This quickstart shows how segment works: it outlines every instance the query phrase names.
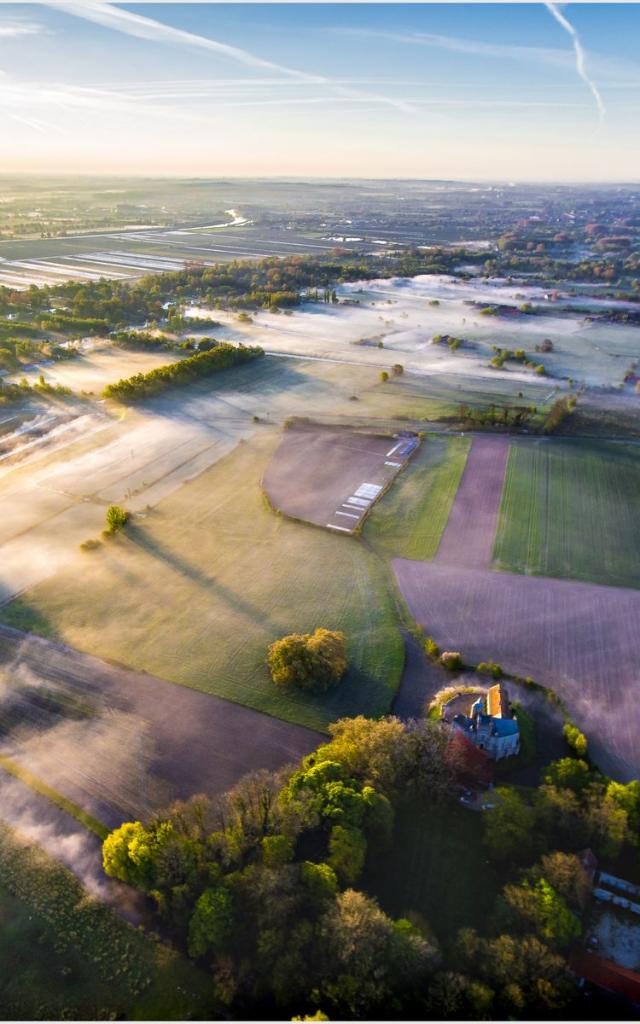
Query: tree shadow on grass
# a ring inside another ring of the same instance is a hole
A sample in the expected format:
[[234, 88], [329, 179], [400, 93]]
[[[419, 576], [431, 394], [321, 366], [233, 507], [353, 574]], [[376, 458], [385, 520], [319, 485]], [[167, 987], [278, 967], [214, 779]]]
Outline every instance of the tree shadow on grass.
[[264, 611], [245, 599], [215, 578], [206, 574], [195, 565], [169, 550], [154, 539], [141, 527], [133, 523], [127, 526], [127, 536], [135, 544], [149, 554], [163, 562], [175, 571], [193, 581], [197, 586], [218, 598], [243, 617], [262, 629], [280, 635], [287, 628], [276, 622]]

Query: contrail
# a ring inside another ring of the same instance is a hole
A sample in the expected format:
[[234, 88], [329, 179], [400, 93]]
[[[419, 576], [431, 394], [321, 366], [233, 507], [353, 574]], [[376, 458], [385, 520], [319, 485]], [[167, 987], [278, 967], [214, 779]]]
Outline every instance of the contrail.
[[286, 76], [292, 80], [331, 88], [340, 94], [354, 98], [363, 97], [407, 112], [416, 113], [415, 109], [401, 100], [383, 95], [359, 91], [341, 86], [328, 77], [309, 73], [264, 59], [242, 48], [221, 42], [212, 38], [170, 26], [151, 18], [114, 6], [110, 3], [93, 0], [46, 0], [48, 6], [135, 37], [157, 42], [181, 45], [208, 51], [250, 67], [273, 72]]
[[577, 32], [574, 27], [563, 14], [555, 2], [546, 2], [545, 6], [562, 27], [572, 37], [576, 60], [576, 69], [578, 74], [590, 90], [595, 100], [598, 111], [600, 124], [605, 120], [606, 108], [603, 99], [596, 85], [589, 76], [586, 67], [586, 55]]

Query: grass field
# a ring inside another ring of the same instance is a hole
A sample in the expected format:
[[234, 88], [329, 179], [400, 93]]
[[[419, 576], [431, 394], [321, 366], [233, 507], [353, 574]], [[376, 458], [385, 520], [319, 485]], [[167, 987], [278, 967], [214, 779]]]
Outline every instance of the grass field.
[[395, 916], [405, 915], [411, 911], [417, 911], [433, 929], [440, 942], [447, 945], [454, 940], [458, 929], [465, 926], [482, 928], [493, 905], [499, 886], [498, 878], [487, 861], [481, 845], [483, 822], [482, 815], [449, 803], [442, 807], [413, 801], [398, 812], [391, 850], [370, 858], [365, 871], [365, 887], [378, 898], [383, 908]]
[[402, 472], [394, 485], [374, 508], [365, 524], [364, 537], [380, 554], [389, 557], [401, 557], [419, 560], [429, 560], [435, 556], [464, 468], [470, 443], [468, 438], [427, 435], [410, 463]]
[[130, 926], [113, 911], [89, 896], [70, 872], [33, 845], [25, 846], [14, 831], [0, 824], [0, 963], [0, 1020], [63, 1019], [185, 1019], [186, 1012], [197, 1019], [207, 1018], [214, 1009], [209, 978], [173, 951]]
[[515, 445], [509, 456], [494, 550], [494, 567], [511, 571], [589, 581], [616, 586], [640, 587], [640, 534], [637, 511], [640, 497], [640, 452], [634, 447], [617, 444], [554, 441]]
[[[144, 518], [137, 518], [122, 536], [83, 557], [82, 570], [66, 569], [1, 610], [4, 622], [55, 638], [83, 650], [311, 727], [322, 728], [338, 717], [360, 713], [375, 715], [387, 711], [399, 680], [403, 662], [403, 645], [385, 573], [376, 555], [355, 540], [284, 519], [269, 510], [258, 483], [281, 434], [266, 426], [253, 438], [168, 497]], [[267, 644], [288, 632], [313, 630], [317, 626], [344, 630], [348, 639], [350, 669], [335, 692], [324, 698], [282, 693], [272, 685], [265, 662]]]

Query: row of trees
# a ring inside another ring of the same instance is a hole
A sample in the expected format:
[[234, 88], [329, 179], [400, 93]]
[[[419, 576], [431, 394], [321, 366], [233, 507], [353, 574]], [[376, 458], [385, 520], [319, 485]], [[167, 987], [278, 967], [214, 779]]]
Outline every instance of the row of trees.
[[264, 350], [259, 347], [235, 346], [221, 342], [209, 351], [201, 352], [180, 361], [123, 379], [107, 386], [103, 393], [105, 397], [125, 402], [135, 401], [151, 397], [169, 388], [190, 383], [195, 380], [214, 375], [226, 369], [251, 361], [264, 355]]

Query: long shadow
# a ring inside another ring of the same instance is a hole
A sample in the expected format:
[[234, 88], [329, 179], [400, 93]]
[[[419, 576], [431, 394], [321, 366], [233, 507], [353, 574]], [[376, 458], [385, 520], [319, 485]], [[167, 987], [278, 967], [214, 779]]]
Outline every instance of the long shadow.
[[240, 391], [246, 394], [258, 392], [267, 400], [270, 395], [309, 385], [309, 377], [284, 359], [277, 358], [277, 365], [268, 368], [270, 372], [256, 375], [254, 367], [262, 365], [263, 360], [226, 370], [221, 379], [214, 377], [198, 380], [186, 385], [169, 389], [160, 395], [134, 403], [135, 410], [186, 421], [206, 422], [198, 411], [189, 407], [201, 400], [211, 397], [229, 406], [236, 416], [250, 417], [252, 411], [242, 407], [236, 408], [225, 395]]
[[127, 535], [132, 541], [149, 554], [164, 562], [177, 572], [189, 578], [200, 587], [213, 593], [240, 614], [265, 629], [272, 631], [282, 630], [283, 627], [254, 605], [241, 597], [218, 580], [209, 576], [192, 564], [169, 550], [150, 537], [145, 531], [135, 524], [131, 524], [127, 529]]

